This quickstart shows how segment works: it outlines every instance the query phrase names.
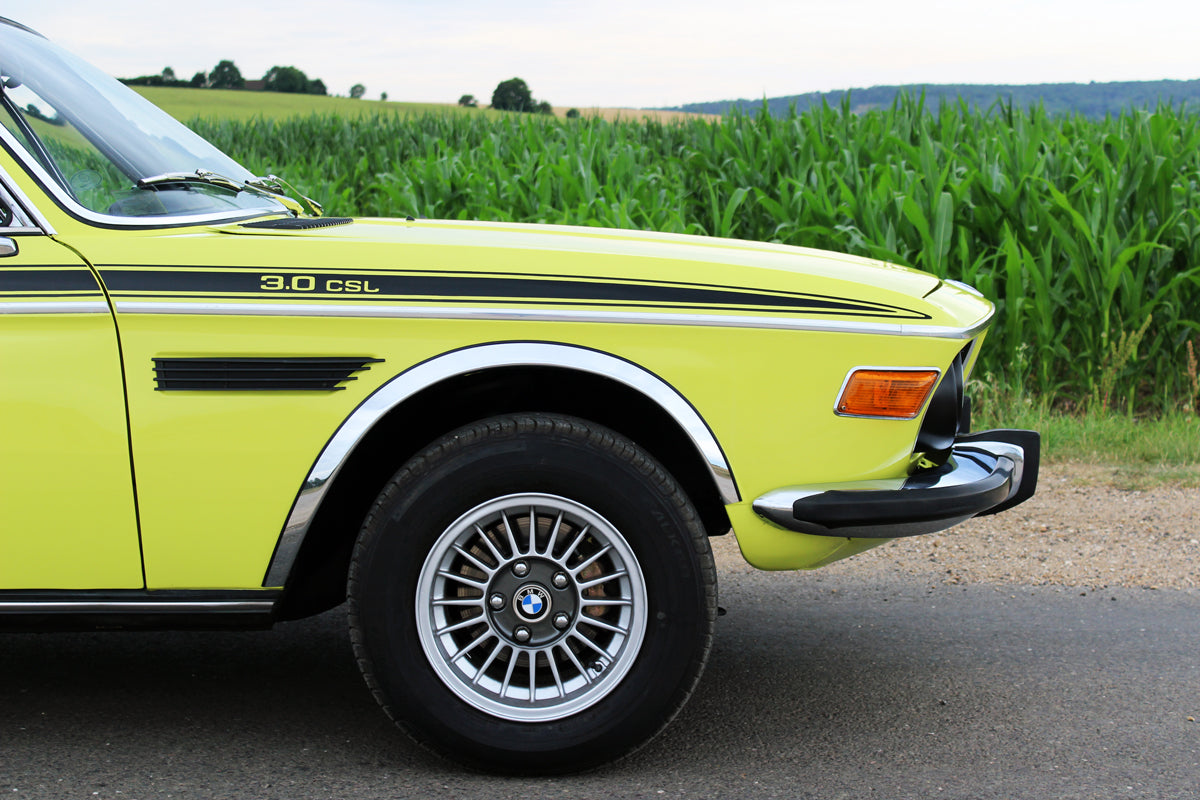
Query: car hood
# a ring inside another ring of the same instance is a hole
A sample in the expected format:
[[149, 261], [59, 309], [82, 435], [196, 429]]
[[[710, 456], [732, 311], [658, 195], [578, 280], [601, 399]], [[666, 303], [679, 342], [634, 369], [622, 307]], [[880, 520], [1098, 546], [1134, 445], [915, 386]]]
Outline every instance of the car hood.
[[[728, 317], [853, 323], [926, 328], [933, 335], [947, 335], [943, 328], [975, 329], [991, 315], [991, 305], [981, 298], [920, 271], [875, 260], [794, 246], [686, 235], [547, 225], [431, 220], [356, 219], [303, 221], [280, 219], [279, 225], [313, 225], [305, 228], [270, 227], [272, 220], [197, 228], [149, 231], [126, 237], [98, 234], [76, 244], [104, 274], [138, 268], [139, 264], [176, 264], [186, 270], [233, 264], [239, 269], [294, 273], [338, 270], [335, 280], [371, 280], [372, 301], [570, 307], [615, 314], [627, 312], [688, 315], [696, 325], [718, 314], [723, 324], [737, 324]], [[171, 255], [172, 243], [183, 247]]]

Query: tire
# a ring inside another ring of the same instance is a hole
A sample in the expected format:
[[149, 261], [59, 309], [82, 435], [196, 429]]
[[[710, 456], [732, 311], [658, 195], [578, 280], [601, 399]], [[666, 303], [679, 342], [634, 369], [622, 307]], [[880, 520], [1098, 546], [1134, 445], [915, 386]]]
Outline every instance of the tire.
[[693, 690], [708, 656], [716, 610], [716, 579], [710, 548], [695, 508], [669, 474], [638, 446], [602, 426], [561, 415], [525, 414], [490, 418], [449, 434], [409, 461], [383, 490], [364, 523], [354, 551], [349, 578], [349, 620], [354, 651], [368, 685], [387, 714], [416, 740], [449, 758], [489, 771], [547, 774], [586, 768], [625, 755], [648, 741], [674, 717]]

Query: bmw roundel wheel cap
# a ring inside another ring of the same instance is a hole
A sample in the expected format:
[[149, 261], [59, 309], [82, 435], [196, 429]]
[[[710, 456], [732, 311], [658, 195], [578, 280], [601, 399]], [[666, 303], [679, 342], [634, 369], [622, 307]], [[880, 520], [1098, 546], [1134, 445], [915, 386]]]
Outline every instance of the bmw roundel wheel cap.
[[514, 604], [516, 613], [523, 621], [533, 623], [544, 619], [550, 611], [551, 603], [548, 591], [539, 585], [535, 584], [527, 584], [518, 590], [514, 597]]

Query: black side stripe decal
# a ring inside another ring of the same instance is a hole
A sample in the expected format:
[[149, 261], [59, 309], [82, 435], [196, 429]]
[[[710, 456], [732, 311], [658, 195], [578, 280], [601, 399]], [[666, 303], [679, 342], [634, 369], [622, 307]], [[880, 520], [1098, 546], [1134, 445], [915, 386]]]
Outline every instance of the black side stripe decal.
[[600, 306], [646, 306], [677, 309], [754, 310], [880, 317], [896, 319], [929, 319], [929, 315], [902, 307], [838, 297], [690, 284], [675, 284], [589, 279], [569, 280], [558, 277], [526, 277], [471, 274], [428, 275], [418, 274], [223, 271], [106, 269], [100, 272], [112, 295], [119, 299], [154, 297], [188, 299], [296, 299], [309, 298], [394, 302], [401, 301], [430, 302], [543, 304], [548, 303]]
[[0, 269], [0, 298], [13, 299], [25, 299], [102, 296], [100, 287], [91, 271], [82, 267], [51, 267], [40, 269]]

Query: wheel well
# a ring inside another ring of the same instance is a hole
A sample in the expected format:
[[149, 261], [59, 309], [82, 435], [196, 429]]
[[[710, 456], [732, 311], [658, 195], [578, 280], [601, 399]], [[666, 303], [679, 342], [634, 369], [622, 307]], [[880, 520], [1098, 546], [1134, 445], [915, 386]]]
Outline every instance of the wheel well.
[[310, 526], [277, 609], [279, 619], [292, 619], [319, 613], [344, 601], [347, 570], [355, 541], [365, 515], [386, 482], [411, 457], [444, 434], [477, 420], [503, 413], [540, 411], [572, 415], [607, 426], [632, 440], [656, 457], [683, 487], [697, 509], [710, 536], [727, 533], [731, 524], [708, 468], [687, 435], [670, 415], [642, 393], [603, 376], [556, 367], [521, 366], [490, 369], [449, 378], [411, 397], [382, 417], [355, 449], [330, 488]]

